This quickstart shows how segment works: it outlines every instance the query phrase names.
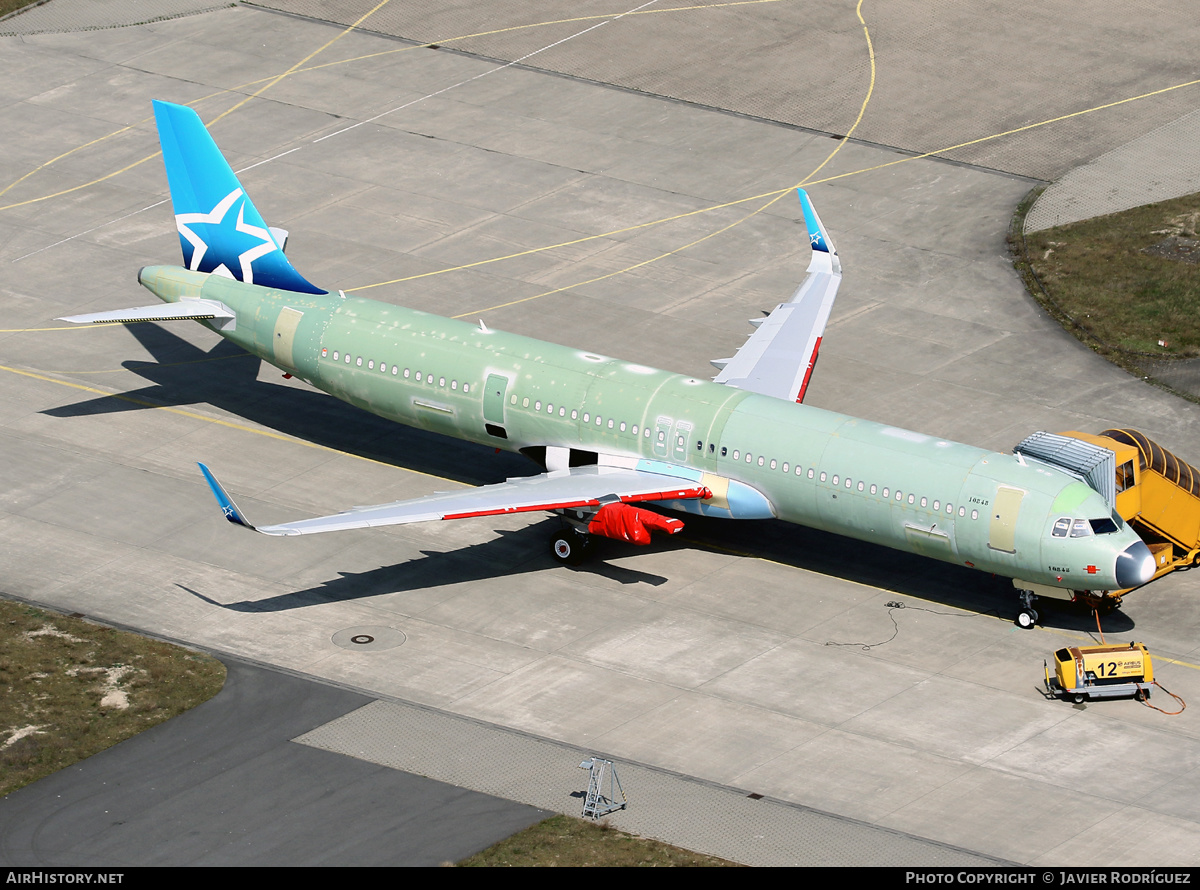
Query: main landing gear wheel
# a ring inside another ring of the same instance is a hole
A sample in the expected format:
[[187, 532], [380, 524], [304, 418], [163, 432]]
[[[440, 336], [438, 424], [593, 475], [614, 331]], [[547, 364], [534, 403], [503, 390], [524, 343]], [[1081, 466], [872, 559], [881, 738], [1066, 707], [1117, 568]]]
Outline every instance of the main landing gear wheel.
[[590, 549], [590, 538], [586, 535], [570, 530], [566, 530], [553, 536], [550, 543], [551, 547], [551, 553], [556, 562], [574, 566], [581, 563]]

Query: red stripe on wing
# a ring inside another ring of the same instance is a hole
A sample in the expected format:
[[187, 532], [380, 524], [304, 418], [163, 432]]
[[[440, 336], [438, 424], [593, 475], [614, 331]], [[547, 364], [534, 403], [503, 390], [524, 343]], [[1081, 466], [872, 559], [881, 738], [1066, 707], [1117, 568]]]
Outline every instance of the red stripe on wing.
[[822, 337], [818, 337], [816, 341], [812, 355], [810, 358], [803, 382], [796, 399], [796, 403], [802, 403], [808, 385], [816, 362], [822, 339]]
[[[591, 498], [572, 501], [565, 501], [519, 506], [513, 506], [446, 514], [442, 518], [446, 520], [526, 512], [549, 511], [559, 509], [577, 509], [583, 507], [599, 506], [599, 498]], [[651, 501], [691, 499], [708, 499], [712, 497], [711, 490], [703, 486], [692, 487], [665, 491], [619, 496], [621, 502], [628, 503]]]

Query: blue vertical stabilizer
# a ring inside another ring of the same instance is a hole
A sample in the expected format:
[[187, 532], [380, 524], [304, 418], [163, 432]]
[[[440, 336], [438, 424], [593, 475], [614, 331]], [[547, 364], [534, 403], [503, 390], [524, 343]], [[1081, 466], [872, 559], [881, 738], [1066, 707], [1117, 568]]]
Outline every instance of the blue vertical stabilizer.
[[196, 113], [191, 108], [156, 100], [154, 110], [184, 262], [189, 270], [221, 274], [248, 283], [303, 293], [324, 294], [323, 290], [310, 283], [295, 270]]

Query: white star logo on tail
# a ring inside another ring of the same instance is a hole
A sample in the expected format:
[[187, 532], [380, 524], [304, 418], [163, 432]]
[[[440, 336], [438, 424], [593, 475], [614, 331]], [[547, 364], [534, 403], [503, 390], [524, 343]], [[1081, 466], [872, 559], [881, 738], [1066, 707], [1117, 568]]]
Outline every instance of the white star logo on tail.
[[[208, 243], [198, 234], [191, 229], [192, 225], [211, 225], [222, 227], [226, 225], [226, 217], [233, 206], [243, 195], [243, 189], [237, 188], [220, 201], [209, 213], [188, 213], [175, 215], [179, 234], [192, 245], [193, 250], [189, 265], [190, 270], [199, 271], [203, 259], [209, 248]], [[259, 242], [237, 255], [237, 262], [240, 267], [240, 280], [253, 285], [253, 261], [279, 248], [267, 229], [249, 224], [244, 221], [245, 200], [238, 207], [237, 219], [233, 226], [237, 232], [255, 239]], [[238, 277], [222, 262], [212, 271], [216, 274], [222, 274], [232, 278]]]

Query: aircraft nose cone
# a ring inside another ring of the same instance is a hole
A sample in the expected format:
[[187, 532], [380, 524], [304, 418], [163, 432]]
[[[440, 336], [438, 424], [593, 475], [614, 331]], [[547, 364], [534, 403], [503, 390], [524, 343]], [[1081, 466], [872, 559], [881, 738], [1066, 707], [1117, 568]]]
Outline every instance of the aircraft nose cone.
[[1138, 541], [1130, 546], [1116, 557], [1115, 573], [1119, 588], [1124, 589], [1136, 587], [1146, 583], [1153, 577], [1155, 570], [1155, 559], [1144, 542]]

